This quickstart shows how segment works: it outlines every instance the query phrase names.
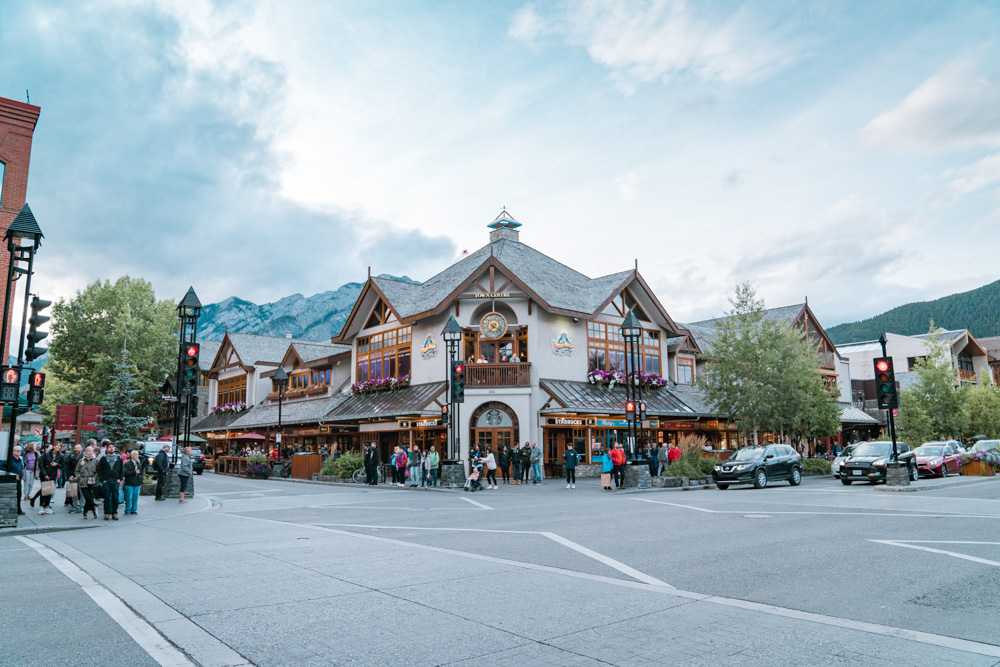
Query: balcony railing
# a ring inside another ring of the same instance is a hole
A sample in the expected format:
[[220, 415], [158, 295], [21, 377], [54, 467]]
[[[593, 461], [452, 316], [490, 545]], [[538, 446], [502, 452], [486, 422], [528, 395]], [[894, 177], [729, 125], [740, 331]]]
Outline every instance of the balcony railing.
[[466, 366], [467, 377], [466, 382], [466, 388], [495, 387], [525, 387], [530, 386], [530, 377], [531, 363], [505, 363], [493, 364], [473, 363]]
[[958, 370], [960, 380], [969, 381], [977, 381], [978, 377], [975, 371], [962, 369]]

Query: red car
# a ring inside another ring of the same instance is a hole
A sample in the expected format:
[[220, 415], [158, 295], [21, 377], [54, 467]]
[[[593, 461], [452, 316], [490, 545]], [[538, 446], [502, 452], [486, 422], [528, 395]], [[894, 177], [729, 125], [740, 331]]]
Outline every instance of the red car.
[[959, 451], [953, 444], [942, 442], [926, 442], [914, 451], [918, 467], [919, 474], [947, 477], [950, 473], [961, 474], [962, 468]]

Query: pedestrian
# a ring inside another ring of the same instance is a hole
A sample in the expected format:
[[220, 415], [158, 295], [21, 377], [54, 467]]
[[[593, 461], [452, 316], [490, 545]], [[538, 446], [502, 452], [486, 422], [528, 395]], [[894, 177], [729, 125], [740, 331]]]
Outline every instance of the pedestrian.
[[680, 447], [675, 442], [671, 447], [668, 454], [668, 462], [671, 466], [679, 460], [681, 455]]
[[16, 488], [15, 488], [17, 503], [17, 515], [25, 515], [21, 508], [21, 503], [23, 491], [23, 483], [25, 472], [25, 459], [21, 457], [22, 451], [20, 445], [15, 445], [12, 450], [12, 454], [11, 458], [7, 463], [7, 472], [16, 476]]
[[364, 457], [364, 461], [366, 477], [366, 483], [373, 486], [377, 485], [378, 448], [376, 443], [369, 443], [366, 447]]
[[178, 470], [179, 486], [179, 503], [186, 503], [185, 495], [190, 479], [193, 474], [193, 463], [191, 457], [191, 447], [183, 447], [182, 454]]
[[657, 476], [660, 476], [664, 470], [668, 467], [669, 459], [669, 447], [667, 443], [661, 443], [660, 447], [658, 450], [657, 455], [658, 463]]
[[657, 450], [654, 444], [646, 447], [646, 454], [648, 467], [651, 478], [656, 476], [657, 472]]
[[535, 484], [543, 484], [542, 480], [543, 478], [541, 468], [542, 452], [541, 447], [534, 442], [531, 443], [530, 463], [534, 481], [532, 482]]
[[605, 490], [612, 490], [611, 483], [614, 465], [613, 460], [608, 450], [606, 450], [603, 455], [602, 460], [602, 488]]
[[98, 466], [98, 476], [104, 492], [104, 520], [118, 520], [119, 494], [124, 477], [122, 459], [116, 452], [114, 444], [106, 440], [106, 444], [101, 443], [105, 450], [105, 456], [100, 459]]
[[[66, 459], [69, 453], [68, 447], [60, 447], [62, 446], [55, 448], [57, 452], [55, 460], [57, 462], [58, 466], [55, 477], [54, 478], [56, 482], [56, 488], [64, 488], [66, 480], [63, 472]], [[68, 505], [68, 499], [63, 503]]]
[[485, 458], [487, 485], [487, 489], [496, 489], [498, 488], [496, 476], [497, 461], [491, 448], [487, 448]]
[[438, 476], [440, 464], [440, 457], [434, 445], [431, 445], [428, 456], [430, 463], [431, 486], [437, 487], [438, 483]]
[[612, 473], [615, 483], [616, 490], [624, 487], [624, 467], [626, 460], [625, 452], [620, 443], [615, 442], [611, 453], [613, 465]]
[[55, 490], [55, 482], [58, 475], [59, 463], [59, 445], [54, 445], [46, 450], [37, 463], [36, 474], [41, 484], [39, 491], [29, 502], [33, 507], [35, 498], [40, 498], [40, 515], [54, 513], [50, 507], [51, 500]]
[[94, 500], [94, 491], [97, 487], [98, 483], [98, 460], [95, 456], [95, 451], [93, 446], [88, 446], [84, 451], [84, 457], [77, 465], [75, 475], [78, 479], [84, 499], [83, 515], [82, 519], [86, 520], [88, 511], [93, 513], [94, 520], [97, 518], [96, 507]]
[[63, 459], [62, 474], [67, 483], [64, 487], [66, 489], [64, 504], [70, 506], [69, 513], [77, 513], [81, 511], [78, 480], [75, 474], [76, 466], [83, 457], [82, 445], [76, 444], [73, 449], [72, 453], [67, 452]]
[[168, 456], [171, 446], [170, 444], [164, 444], [154, 459], [153, 464], [153, 471], [156, 478], [155, 501], [164, 501], [163, 493], [169, 466]]
[[506, 485], [510, 483], [509, 474], [509, 468], [511, 459], [510, 454], [510, 448], [505, 444], [500, 451], [498, 461], [502, 478]]
[[420, 478], [422, 458], [422, 452], [418, 447], [414, 446], [409, 455], [409, 461], [410, 483], [411, 487], [417, 487], [420, 483]]
[[28, 443], [24, 446], [23, 455], [23, 467], [24, 467], [22, 480], [23, 500], [29, 500], [31, 496], [31, 492], [34, 484], [36, 467], [38, 455], [35, 443]]
[[568, 443], [567, 448], [564, 453], [564, 462], [567, 479], [567, 488], [575, 488], [575, 469], [578, 464], [579, 458], [574, 446], [572, 443]]
[[529, 442], [525, 442], [521, 450], [521, 464], [523, 483], [525, 484], [529, 483], [530, 479], [531, 461], [530, 462], [531, 454], [531, 446]]
[[139, 458], [139, 453], [137, 449], [131, 451], [128, 458], [123, 465], [124, 483], [124, 487], [125, 515], [136, 515], [139, 495], [143, 477], [142, 470], [142, 465]]
[[406, 471], [408, 459], [408, 455], [404, 446], [397, 449], [395, 465], [396, 476], [397, 480], [397, 486], [404, 487], [406, 477]]

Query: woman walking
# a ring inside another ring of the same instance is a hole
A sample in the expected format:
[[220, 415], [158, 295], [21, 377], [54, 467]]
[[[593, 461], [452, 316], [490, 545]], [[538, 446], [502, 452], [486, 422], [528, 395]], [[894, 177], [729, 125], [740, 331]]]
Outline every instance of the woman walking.
[[487, 448], [485, 460], [486, 467], [487, 489], [497, 489], [496, 471], [497, 465], [494, 454], [491, 448]]
[[124, 489], [125, 515], [137, 515], [137, 506], [140, 490], [142, 483], [142, 466], [139, 460], [139, 454], [138, 450], [132, 450], [123, 467], [124, 477]]
[[29, 500], [31, 497], [31, 492], [35, 478], [35, 471], [37, 463], [37, 455], [35, 443], [28, 443], [25, 445], [24, 462], [25, 466], [22, 479], [22, 491], [24, 495], [23, 500]]
[[84, 456], [77, 465], [76, 471], [76, 476], [79, 481], [80, 489], [84, 498], [83, 519], [86, 520], [88, 511], [93, 513], [93, 518], [97, 519], [96, 506], [94, 500], [94, 491], [98, 484], [98, 460], [94, 454], [94, 450], [92, 446], [88, 446], [85, 451]]
[[499, 464], [501, 471], [502, 478], [505, 484], [509, 484], [510, 449], [507, 445], [504, 445], [499, 454]]
[[179, 483], [179, 503], [186, 503], [185, 495], [190, 478], [193, 473], [193, 463], [191, 457], [191, 447], [184, 447], [178, 471]]

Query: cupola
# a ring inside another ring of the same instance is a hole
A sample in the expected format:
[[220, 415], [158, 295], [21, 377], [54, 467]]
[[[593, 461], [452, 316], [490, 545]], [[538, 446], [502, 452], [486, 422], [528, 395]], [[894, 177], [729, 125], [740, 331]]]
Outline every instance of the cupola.
[[503, 208], [501, 212], [492, 223], [487, 226], [491, 229], [490, 236], [490, 242], [493, 243], [503, 239], [519, 242], [519, 234], [518, 229], [522, 224], [518, 222]]

